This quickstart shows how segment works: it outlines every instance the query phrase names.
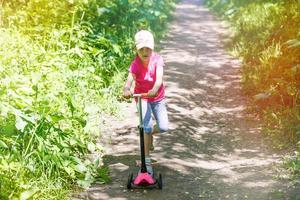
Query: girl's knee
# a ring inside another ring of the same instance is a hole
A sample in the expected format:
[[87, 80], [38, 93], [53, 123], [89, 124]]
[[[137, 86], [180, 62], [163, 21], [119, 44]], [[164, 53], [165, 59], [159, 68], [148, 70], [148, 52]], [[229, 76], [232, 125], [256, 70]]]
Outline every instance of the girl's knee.
[[144, 129], [144, 133], [151, 134], [153, 130], [151, 127], [145, 127]]

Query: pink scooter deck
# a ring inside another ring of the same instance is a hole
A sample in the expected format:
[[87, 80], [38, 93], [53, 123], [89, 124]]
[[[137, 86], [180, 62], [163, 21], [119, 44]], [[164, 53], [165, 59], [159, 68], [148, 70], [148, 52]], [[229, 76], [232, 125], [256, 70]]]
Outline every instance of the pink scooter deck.
[[134, 180], [134, 185], [151, 185], [155, 184], [155, 180], [154, 179], [150, 174], [146, 172], [147, 173], [142, 173], [140, 172]]

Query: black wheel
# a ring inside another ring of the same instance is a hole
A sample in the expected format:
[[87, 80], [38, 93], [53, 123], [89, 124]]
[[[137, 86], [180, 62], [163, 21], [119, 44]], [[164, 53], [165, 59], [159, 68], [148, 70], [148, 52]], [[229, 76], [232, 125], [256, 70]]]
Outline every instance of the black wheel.
[[131, 173], [133, 172], [129, 173], [127, 183], [127, 189], [131, 189], [132, 180], [133, 178], [133, 173]]
[[162, 176], [160, 172], [159, 175], [157, 182], [158, 180], [158, 188], [161, 189], [163, 188], [163, 185]]

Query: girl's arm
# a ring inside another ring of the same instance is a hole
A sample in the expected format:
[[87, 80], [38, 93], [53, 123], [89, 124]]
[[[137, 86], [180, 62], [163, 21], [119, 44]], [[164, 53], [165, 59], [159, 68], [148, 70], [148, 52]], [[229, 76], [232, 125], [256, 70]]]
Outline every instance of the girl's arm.
[[163, 66], [157, 66], [156, 73], [156, 81], [152, 89], [148, 91], [148, 96], [152, 97], [156, 96], [159, 89], [162, 84], [163, 80]]
[[132, 83], [135, 78], [135, 75], [129, 72], [128, 76], [123, 89], [123, 95], [125, 98], [129, 98], [131, 94], [130, 88], [131, 90]]

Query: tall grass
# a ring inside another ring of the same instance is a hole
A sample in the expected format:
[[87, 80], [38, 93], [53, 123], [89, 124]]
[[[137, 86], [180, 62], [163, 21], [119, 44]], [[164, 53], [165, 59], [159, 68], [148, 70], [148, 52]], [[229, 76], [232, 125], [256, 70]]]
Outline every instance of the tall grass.
[[[102, 124], [101, 116], [105, 113], [112, 114], [117, 112], [117, 102], [120, 95], [120, 90], [128, 64], [133, 57], [133, 35], [139, 28], [145, 28], [153, 31], [159, 40], [163, 35], [175, 1], [170, 0], [166, 1], [119, 0], [113, 1], [77, 0], [73, 1], [17, 0], [2, 1], [0, 7], [0, 134], [0, 199], [67, 199], [71, 192], [77, 187], [88, 187], [95, 181], [102, 183], [109, 181], [106, 168], [101, 165], [103, 147], [97, 144], [96, 138], [100, 135], [99, 128]], [[93, 152], [99, 155], [96, 160], [91, 160], [86, 156]]]

